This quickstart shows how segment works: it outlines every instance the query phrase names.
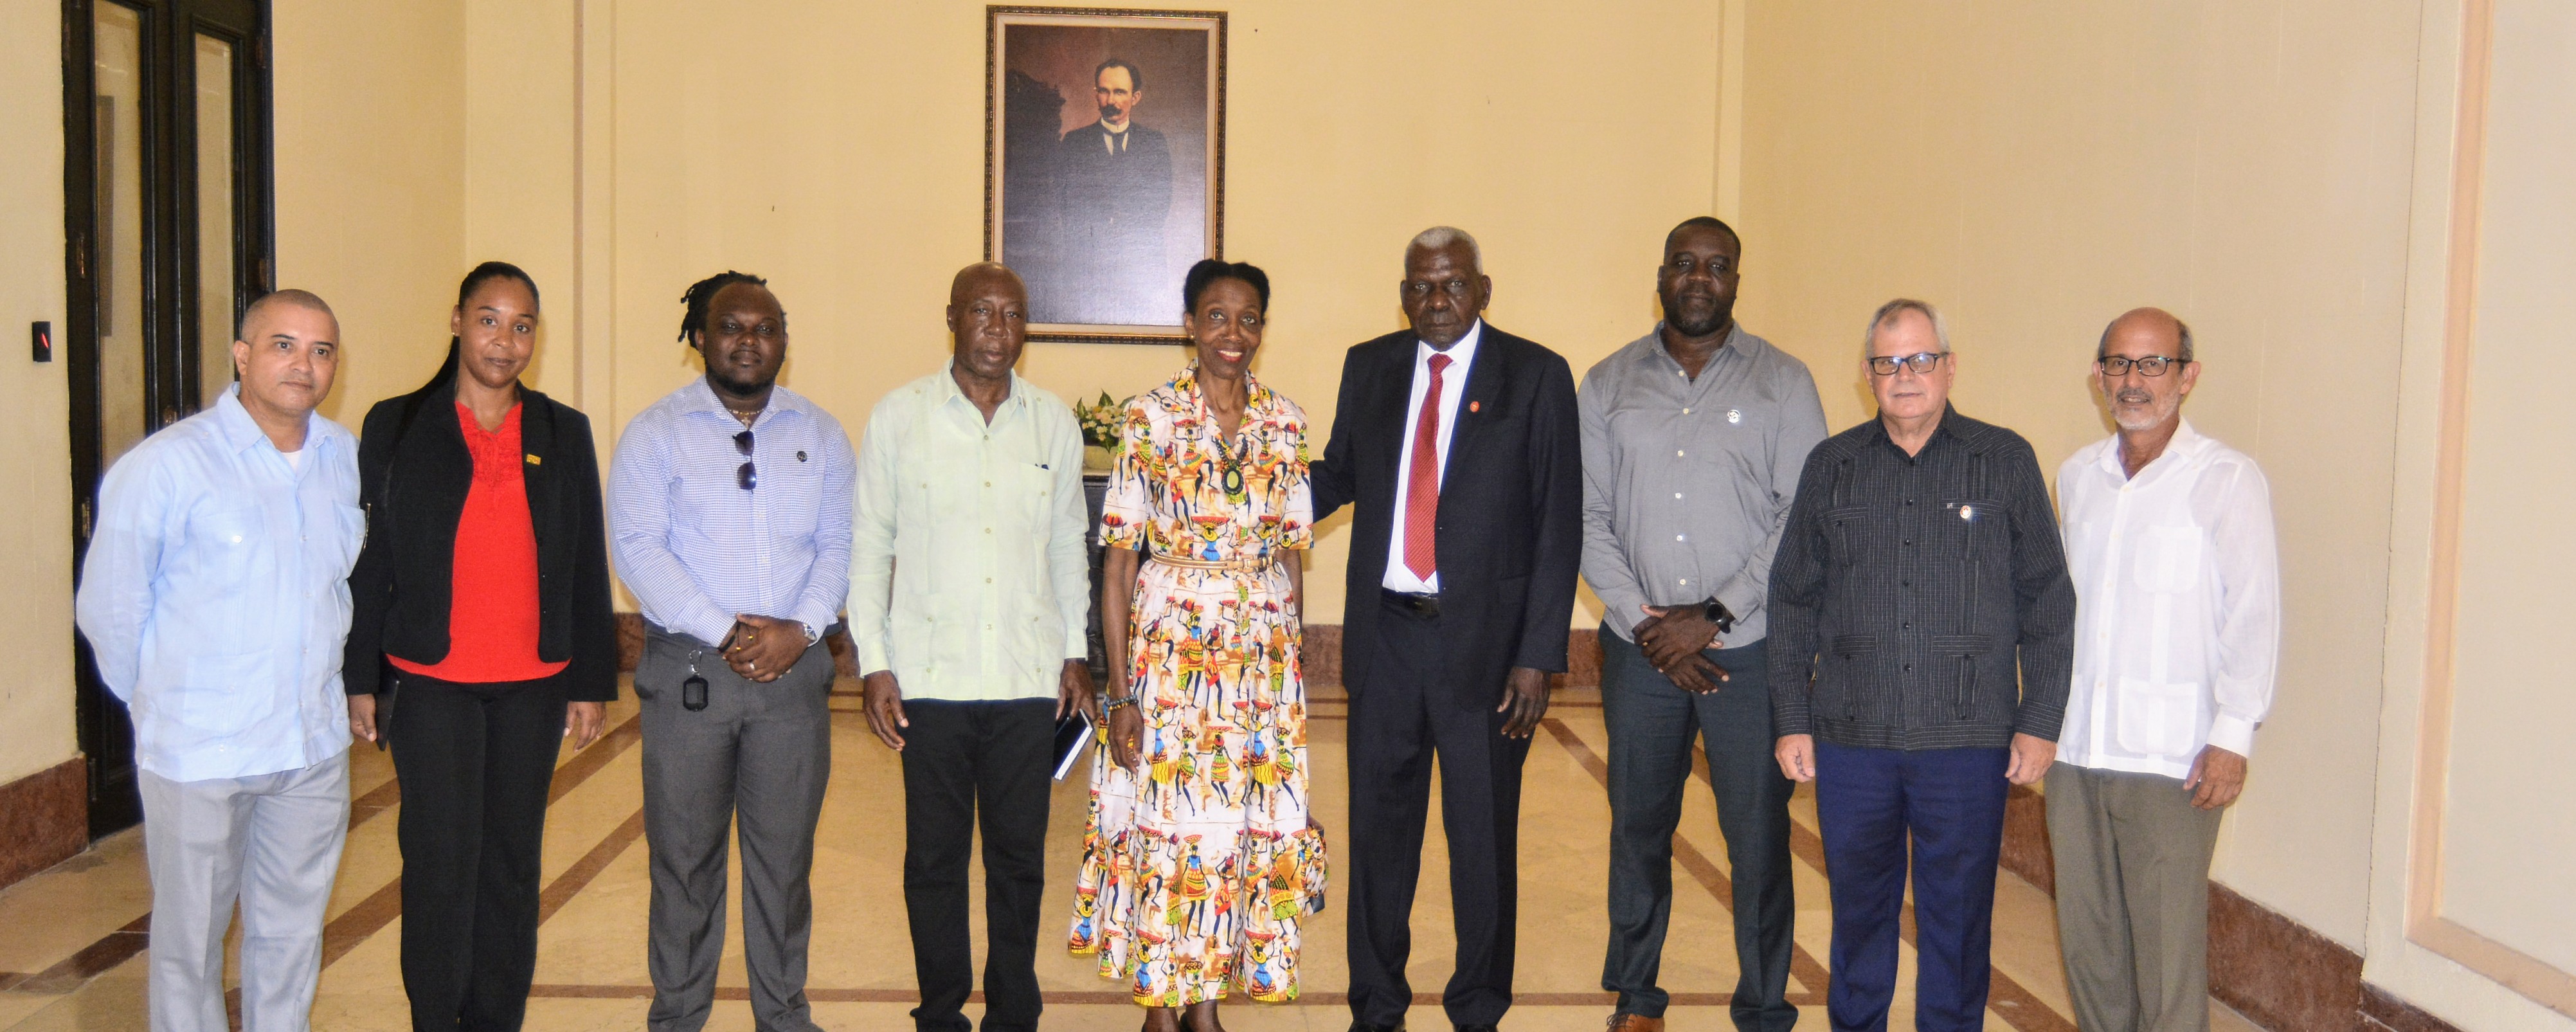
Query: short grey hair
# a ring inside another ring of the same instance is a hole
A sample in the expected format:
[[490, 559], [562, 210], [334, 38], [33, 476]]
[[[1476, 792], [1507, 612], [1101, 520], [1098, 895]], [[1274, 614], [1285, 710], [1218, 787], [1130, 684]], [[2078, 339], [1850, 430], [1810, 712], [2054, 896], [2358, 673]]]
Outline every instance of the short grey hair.
[[[2195, 362], [2193, 335], [2187, 323], [2177, 317], [2172, 317], [2178, 332], [2178, 362], [2187, 365]], [[2109, 338], [2124, 315], [2107, 323], [2097, 343], [2097, 361], [2106, 356]]]
[[1461, 244], [1465, 246], [1477, 271], [1481, 272], [1481, 253], [1478, 243], [1472, 235], [1461, 229], [1445, 225], [1428, 228], [1409, 240], [1406, 251], [1408, 255], [1415, 249], [1440, 250]]
[[1941, 355], [1952, 351], [1947, 335], [1945, 320], [1936, 308], [1927, 302], [1909, 298], [1896, 298], [1878, 307], [1865, 328], [1862, 344], [1864, 362], [1873, 357], [1875, 332], [1906, 312], [1915, 312], [1925, 317], [1933, 328]]

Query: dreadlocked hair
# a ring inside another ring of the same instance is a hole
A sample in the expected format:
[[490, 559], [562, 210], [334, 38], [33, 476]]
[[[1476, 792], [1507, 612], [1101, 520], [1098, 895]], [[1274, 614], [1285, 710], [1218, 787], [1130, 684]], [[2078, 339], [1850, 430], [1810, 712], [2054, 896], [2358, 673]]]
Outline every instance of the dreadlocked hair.
[[708, 309], [713, 299], [725, 287], [740, 283], [765, 287], [767, 281], [762, 277], [731, 270], [700, 280], [689, 287], [681, 298], [687, 310], [678, 337], [681, 342], [694, 345], [692, 334], [705, 328], [709, 317]]

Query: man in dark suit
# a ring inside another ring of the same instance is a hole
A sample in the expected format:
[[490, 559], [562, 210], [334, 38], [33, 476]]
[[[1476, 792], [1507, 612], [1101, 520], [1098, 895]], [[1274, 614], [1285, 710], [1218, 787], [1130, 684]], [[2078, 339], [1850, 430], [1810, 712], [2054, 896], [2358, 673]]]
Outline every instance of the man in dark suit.
[[1441, 226], [1418, 235], [1407, 248], [1400, 300], [1413, 328], [1358, 345], [1347, 356], [1331, 438], [1313, 473], [1318, 519], [1349, 502], [1355, 506], [1344, 632], [1343, 676], [1350, 695], [1349, 957], [1354, 1031], [1399, 1028], [1412, 995], [1405, 974], [1433, 763], [1439, 766], [1458, 962], [1442, 998], [1448, 1017], [1459, 1029], [1493, 1029], [1511, 1003], [1520, 778], [1530, 738], [1548, 707], [1548, 674], [1562, 671], [1582, 542], [1580, 444], [1574, 380], [1563, 357], [1480, 321], [1491, 290], [1472, 236]]
[[[1170, 320], [1179, 311], [1176, 294], [1168, 310], [1139, 307], [1150, 304], [1149, 291], [1114, 274], [1113, 270], [1126, 267], [1163, 268], [1164, 232], [1173, 195], [1173, 167], [1168, 144], [1161, 131], [1135, 123], [1132, 117], [1144, 94], [1141, 72], [1125, 58], [1111, 57], [1096, 67], [1094, 81], [1099, 120], [1066, 133], [1060, 140], [1059, 167], [1064, 195], [1060, 211], [1067, 232], [1074, 296], [1068, 299], [1076, 321], [1114, 323]], [[1151, 287], [1166, 286], [1158, 278]]]

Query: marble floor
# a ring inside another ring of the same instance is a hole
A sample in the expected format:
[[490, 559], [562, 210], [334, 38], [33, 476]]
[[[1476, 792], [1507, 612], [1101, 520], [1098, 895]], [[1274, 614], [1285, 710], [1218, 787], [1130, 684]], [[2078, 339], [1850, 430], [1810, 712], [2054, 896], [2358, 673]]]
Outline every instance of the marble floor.
[[[535, 1031], [639, 1028], [651, 992], [643, 964], [648, 887], [632, 698], [611, 707], [611, 732], [588, 750], [561, 758], [547, 830], [540, 957], [526, 1026]], [[1599, 1029], [1612, 999], [1599, 990], [1608, 817], [1601, 757], [1606, 746], [1596, 693], [1562, 691], [1526, 767], [1517, 1003], [1504, 1024], [1520, 1029]], [[894, 755], [868, 735], [852, 682], [842, 682], [835, 696], [835, 773], [818, 836], [810, 991], [816, 1021], [829, 1029], [903, 1029], [914, 994], [900, 894], [900, 772]], [[0, 1030], [142, 1029], [149, 892], [136, 830], [0, 892]], [[399, 870], [393, 813], [400, 801], [384, 754], [364, 747], [354, 753], [351, 828], [326, 934], [315, 1027], [327, 1030], [400, 1029], [407, 1014], [398, 972]], [[1725, 859], [1708, 793], [1695, 791], [1676, 845], [1676, 895], [1662, 981], [1675, 999], [1667, 1018], [1675, 1031], [1730, 1028], [1724, 1001], [1734, 979]], [[1989, 1027], [2027, 1032], [2071, 1031], [2049, 897], [2016, 876], [1999, 874]], [[1058, 784], [1050, 833], [1049, 917], [1039, 958], [1050, 1029], [1134, 1029], [1140, 1016], [1121, 990], [1058, 948], [1086, 811], [1082, 776]], [[1287, 1005], [1228, 1005], [1226, 1024], [1243, 1031], [1345, 1029], [1342, 910], [1337, 905], [1309, 922], [1302, 999]], [[1799, 951], [1790, 988], [1808, 1027], [1822, 1029], [1829, 914], [1811, 793], [1795, 799]], [[1419, 989], [1414, 1027], [1444, 1027], [1435, 996], [1450, 956], [1443, 856], [1428, 856], [1418, 900], [1412, 980]], [[1328, 828], [1343, 828], [1342, 705], [1319, 689], [1312, 728], [1316, 809]], [[736, 911], [711, 1029], [750, 1029]], [[2214, 1029], [2254, 1028], [2213, 1001]], [[1912, 1027], [1910, 991], [1900, 990], [1892, 1028]], [[1911, 986], [1912, 949], [1906, 947], [1900, 985]], [[1441, 851], [1436, 812], [1427, 850]]]

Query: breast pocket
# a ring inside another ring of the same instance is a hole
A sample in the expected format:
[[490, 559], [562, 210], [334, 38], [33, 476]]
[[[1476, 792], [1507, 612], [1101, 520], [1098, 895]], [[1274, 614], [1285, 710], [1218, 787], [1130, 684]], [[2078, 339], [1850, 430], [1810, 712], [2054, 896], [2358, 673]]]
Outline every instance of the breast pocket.
[[348, 577], [358, 556], [363, 549], [367, 531], [366, 512], [359, 506], [335, 503], [329, 503], [331, 526], [330, 547], [323, 554], [333, 578], [344, 581]]
[[1829, 544], [1839, 565], [1853, 566], [1862, 563], [1879, 537], [1873, 523], [1871, 510], [1864, 505], [1827, 510], [1823, 515], [1823, 523]]
[[2203, 536], [2199, 528], [2191, 526], [2169, 527], [2147, 527], [2140, 536], [2132, 568], [2136, 584], [2144, 591], [2164, 593], [2189, 591], [2199, 583], [2202, 562]]
[[265, 552], [266, 519], [262, 508], [253, 506], [208, 509], [193, 514], [187, 526], [194, 553], [205, 565], [205, 572], [229, 592], [236, 592], [247, 586], [260, 567], [259, 557]]

